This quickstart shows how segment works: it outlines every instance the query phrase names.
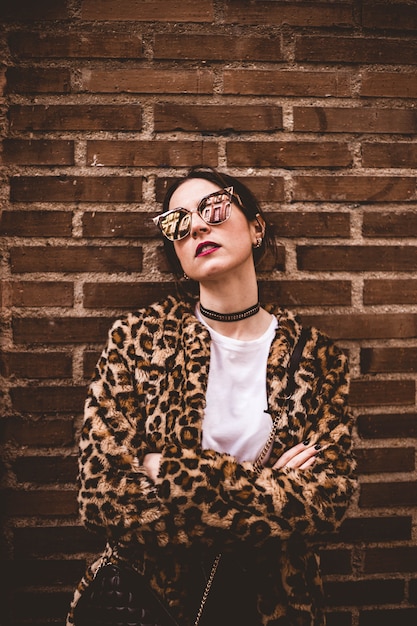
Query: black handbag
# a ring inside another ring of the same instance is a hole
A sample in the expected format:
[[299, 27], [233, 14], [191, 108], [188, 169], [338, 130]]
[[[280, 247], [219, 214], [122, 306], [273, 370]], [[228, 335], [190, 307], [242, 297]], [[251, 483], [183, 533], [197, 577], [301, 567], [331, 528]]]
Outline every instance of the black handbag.
[[103, 563], [97, 572], [93, 580], [86, 589], [79, 600], [75, 608], [73, 617], [75, 626], [179, 626], [176, 621], [165, 606], [149, 586], [141, 574], [123, 565], [108, 563]]

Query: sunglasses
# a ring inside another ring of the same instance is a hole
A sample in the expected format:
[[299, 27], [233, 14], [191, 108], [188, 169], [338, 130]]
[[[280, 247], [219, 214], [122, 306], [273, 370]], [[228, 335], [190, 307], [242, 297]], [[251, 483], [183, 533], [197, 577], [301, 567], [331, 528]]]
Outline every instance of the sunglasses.
[[[222, 224], [230, 217], [232, 208], [232, 202], [234, 201], [241, 207], [241, 203], [239, 197], [233, 194], [233, 187], [228, 187], [205, 196], [198, 204], [196, 211], [205, 223], [212, 226]], [[192, 213], [194, 212], [184, 208], [176, 208], [153, 218], [153, 222], [159, 227], [163, 235], [170, 241], [178, 241], [189, 235], [191, 231]]]

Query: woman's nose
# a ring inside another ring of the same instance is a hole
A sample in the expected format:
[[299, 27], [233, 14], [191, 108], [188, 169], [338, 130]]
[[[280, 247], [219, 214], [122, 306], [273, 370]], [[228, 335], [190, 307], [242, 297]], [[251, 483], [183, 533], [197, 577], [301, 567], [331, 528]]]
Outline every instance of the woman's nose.
[[190, 216], [191, 222], [191, 226], [190, 230], [192, 238], [195, 238], [199, 232], [206, 232], [209, 230], [209, 226], [202, 218], [197, 211], [193, 211]]

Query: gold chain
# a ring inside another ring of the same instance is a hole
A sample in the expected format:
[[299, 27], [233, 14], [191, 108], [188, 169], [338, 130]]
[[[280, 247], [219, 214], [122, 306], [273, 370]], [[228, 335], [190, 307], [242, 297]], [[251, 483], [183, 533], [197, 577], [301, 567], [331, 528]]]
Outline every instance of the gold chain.
[[205, 587], [200, 605], [194, 624], [194, 626], [198, 626], [206, 602], [219, 564], [221, 557], [221, 552], [216, 557], [213, 563], [210, 574]]
[[274, 441], [276, 433], [277, 426], [285, 407], [285, 403], [281, 408], [280, 412], [275, 418], [270, 432], [267, 440], [265, 444], [253, 465], [255, 470], [259, 475], [263, 468], [263, 462]]

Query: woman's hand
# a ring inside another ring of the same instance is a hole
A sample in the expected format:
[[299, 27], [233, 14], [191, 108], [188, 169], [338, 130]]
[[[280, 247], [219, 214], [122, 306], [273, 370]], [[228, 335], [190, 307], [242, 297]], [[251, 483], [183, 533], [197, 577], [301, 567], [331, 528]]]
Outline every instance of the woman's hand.
[[295, 446], [286, 451], [278, 460], [274, 465], [273, 469], [291, 468], [294, 469], [308, 469], [313, 465], [316, 457], [321, 447], [319, 444], [314, 445], [310, 445], [308, 441], [306, 441]]
[[159, 472], [161, 457], [161, 453], [149, 453], [144, 456], [143, 465], [150, 479], [155, 482], [157, 478]]

